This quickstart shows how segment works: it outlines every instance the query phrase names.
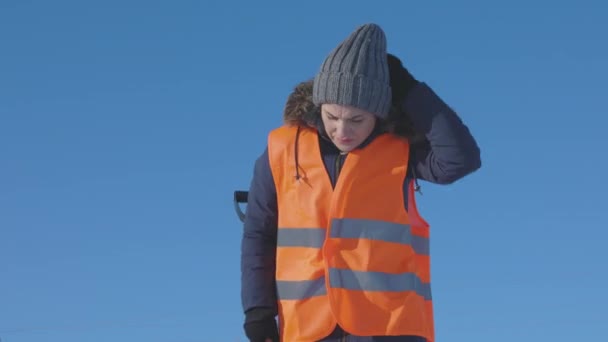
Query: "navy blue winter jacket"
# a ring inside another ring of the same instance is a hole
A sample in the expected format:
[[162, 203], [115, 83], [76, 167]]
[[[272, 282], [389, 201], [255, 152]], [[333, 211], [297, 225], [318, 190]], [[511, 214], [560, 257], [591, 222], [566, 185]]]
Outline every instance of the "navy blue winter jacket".
[[[408, 94], [403, 103], [404, 110], [409, 116], [416, 130], [426, 138], [423, 142], [411, 145], [409, 177], [437, 184], [449, 184], [460, 179], [481, 167], [480, 151], [475, 140], [456, 113], [438, 97], [432, 89], [424, 83], [417, 83]], [[241, 250], [242, 290], [241, 294], [244, 313], [254, 308], [265, 308], [257, 311], [272, 315], [277, 315], [277, 301], [275, 283], [275, 266], [277, 227], [277, 203], [276, 190], [270, 167], [267, 148], [256, 161], [250, 186]], [[334, 185], [336, 181], [344, 157], [325, 135], [320, 131], [321, 152], [327, 171]], [[404, 196], [407, 211], [407, 189], [408, 179], [404, 183]], [[376, 130], [361, 147], [382, 132]]]

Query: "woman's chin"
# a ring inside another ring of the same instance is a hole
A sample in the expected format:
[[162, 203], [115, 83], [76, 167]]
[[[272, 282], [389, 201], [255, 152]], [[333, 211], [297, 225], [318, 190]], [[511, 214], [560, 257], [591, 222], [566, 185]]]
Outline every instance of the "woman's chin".
[[338, 141], [335, 141], [334, 143], [339, 150], [343, 152], [349, 152], [354, 149], [354, 144], [351, 142], [346, 143]]

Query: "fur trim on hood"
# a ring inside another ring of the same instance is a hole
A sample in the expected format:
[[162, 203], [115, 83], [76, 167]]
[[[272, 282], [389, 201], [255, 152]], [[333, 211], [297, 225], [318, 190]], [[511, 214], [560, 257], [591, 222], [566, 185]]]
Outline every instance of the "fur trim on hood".
[[[312, 98], [313, 81], [310, 80], [299, 83], [288, 97], [284, 109], [283, 116], [283, 120], [286, 125], [296, 125], [313, 128], [323, 133], [323, 125], [321, 115], [320, 107], [314, 105]], [[402, 111], [399, 106], [393, 103], [389, 112], [389, 117], [385, 120], [379, 120], [381, 131], [391, 133], [408, 139], [412, 142], [419, 140], [421, 138], [416, 136], [407, 114]]]
[[283, 120], [286, 125], [297, 125], [306, 127], [317, 128], [319, 127], [319, 121], [321, 121], [320, 112], [321, 114], [320, 107], [314, 105], [312, 98], [313, 80], [310, 80], [299, 83], [288, 97], [285, 106], [283, 114]]

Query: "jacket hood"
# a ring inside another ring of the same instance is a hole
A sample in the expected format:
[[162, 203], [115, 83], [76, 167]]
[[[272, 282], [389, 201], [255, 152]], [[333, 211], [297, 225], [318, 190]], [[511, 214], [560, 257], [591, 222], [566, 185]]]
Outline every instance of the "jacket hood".
[[[299, 126], [312, 128], [317, 130], [324, 135], [324, 130], [321, 115], [320, 107], [314, 104], [312, 99], [313, 87], [313, 80], [311, 79], [297, 84], [287, 99], [283, 113], [283, 120], [285, 125]], [[410, 121], [406, 113], [402, 111], [400, 104], [393, 104], [390, 109], [388, 118], [384, 120], [378, 120], [378, 131], [384, 133], [391, 133], [405, 138], [412, 139], [416, 137]]]
[[312, 79], [299, 83], [288, 97], [285, 106], [283, 114], [283, 120], [286, 125], [296, 125], [314, 128], [317, 129], [322, 122], [320, 117], [321, 113], [319, 106], [314, 105], [312, 98], [313, 81]]

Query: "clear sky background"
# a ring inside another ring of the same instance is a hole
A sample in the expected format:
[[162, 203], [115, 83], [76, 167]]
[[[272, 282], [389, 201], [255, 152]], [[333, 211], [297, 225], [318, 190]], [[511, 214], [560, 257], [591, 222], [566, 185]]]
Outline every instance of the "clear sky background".
[[263, 150], [268, 131], [280, 125], [283, 105], [294, 85], [313, 76], [328, 52], [357, 26], [368, 21], [378, 23], [386, 30], [389, 51], [398, 55], [417, 78], [429, 84], [466, 122], [481, 146], [483, 166], [478, 172], [449, 187], [422, 183], [423, 196], [418, 198], [419, 209], [432, 226], [433, 287], [438, 341], [608, 341], [608, 288], [606, 244], [608, 237], [607, 163], [608, 11], [603, 1], [377, 1], [240, 1], [70, 1], [0, 0], [0, 338], [2, 342], [164, 342], [243, 341], [239, 258], [242, 227], [232, 205], [233, 190], [248, 188], [254, 161]]

